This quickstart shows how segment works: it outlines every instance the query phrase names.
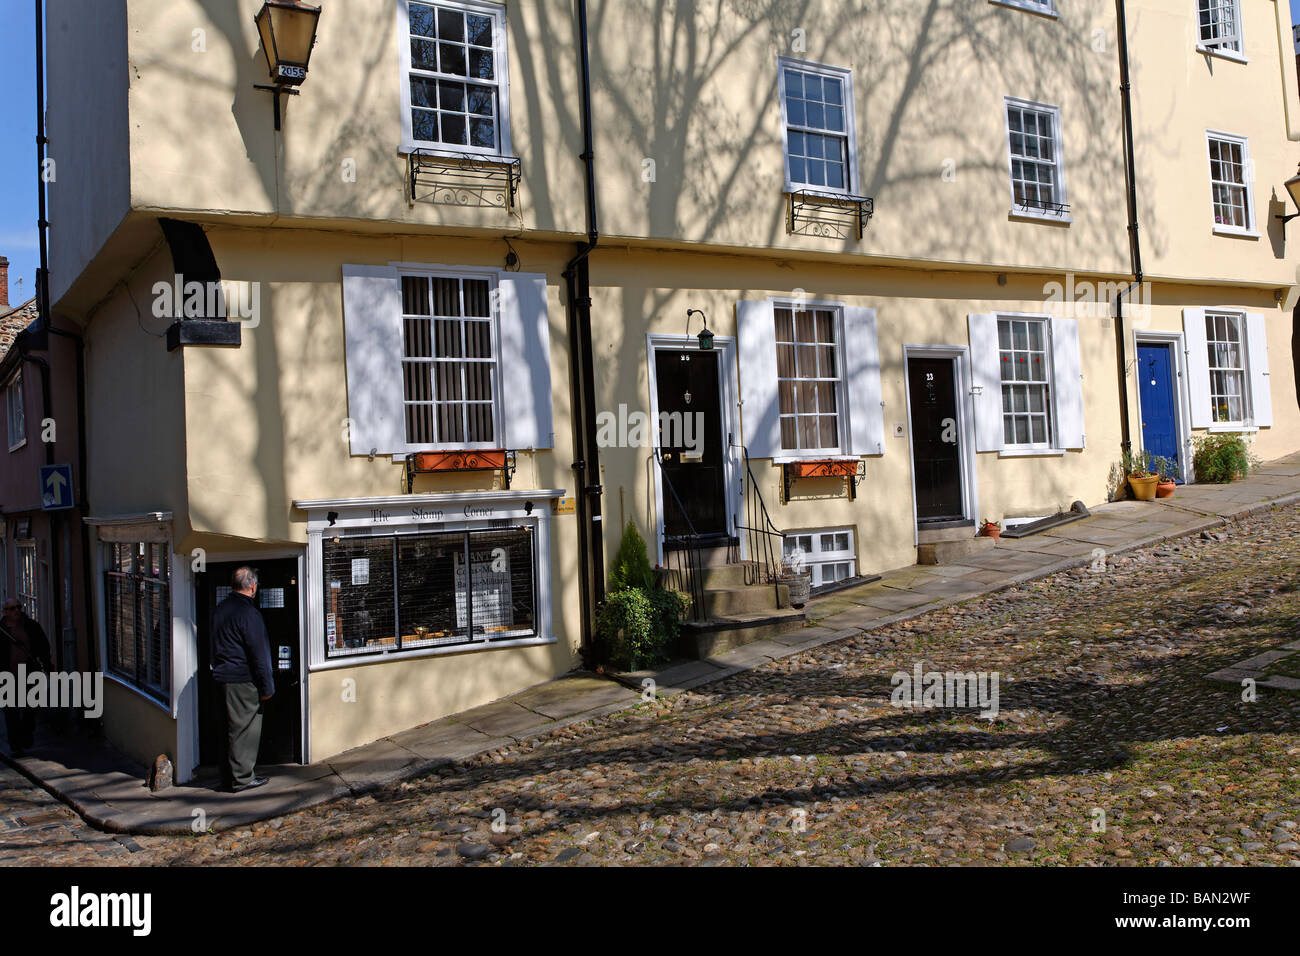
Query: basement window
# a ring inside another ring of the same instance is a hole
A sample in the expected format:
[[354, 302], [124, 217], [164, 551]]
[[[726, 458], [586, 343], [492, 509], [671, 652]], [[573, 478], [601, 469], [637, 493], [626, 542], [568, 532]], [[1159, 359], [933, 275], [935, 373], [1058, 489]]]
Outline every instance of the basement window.
[[816, 588], [852, 578], [856, 573], [856, 555], [853, 529], [826, 529], [787, 535], [784, 541], [783, 553], [787, 562], [802, 560], [803, 566], [811, 571], [811, 587]]

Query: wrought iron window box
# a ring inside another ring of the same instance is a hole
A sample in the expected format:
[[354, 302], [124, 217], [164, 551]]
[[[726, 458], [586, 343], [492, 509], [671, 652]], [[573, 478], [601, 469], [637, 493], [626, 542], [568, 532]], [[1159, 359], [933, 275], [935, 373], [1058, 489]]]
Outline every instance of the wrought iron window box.
[[412, 494], [415, 475], [475, 472], [502, 472], [504, 488], [509, 490], [517, 467], [517, 452], [506, 450], [425, 452], [408, 455], [405, 460], [406, 484], [406, 494]]
[[865, 477], [865, 461], [861, 459], [830, 459], [826, 460], [805, 460], [782, 463], [782, 477], [783, 503], [790, 503], [794, 482], [802, 479], [836, 477], [846, 479], [849, 500], [856, 500], [856, 491], [858, 483]]
[[466, 153], [448, 153], [416, 148], [408, 156], [410, 198], [412, 207], [418, 201], [447, 205], [513, 210], [516, 206], [522, 175], [522, 164], [520, 158]]
[[1015, 200], [1013, 204], [1013, 211], [1017, 213], [1043, 217], [1051, 215], [1064, 220], [1070, 218], [1070, 205], [1066, 203], [1060, 203], [1041, 200]]
[[858, 241], [862, 239], [867, 225], [874, 214], [874, 198], [804, 189], [790, 192], [788, 232], [797, 235], [808, 235], [835, 238], [847, 238], [849, 229], [855, 229]]

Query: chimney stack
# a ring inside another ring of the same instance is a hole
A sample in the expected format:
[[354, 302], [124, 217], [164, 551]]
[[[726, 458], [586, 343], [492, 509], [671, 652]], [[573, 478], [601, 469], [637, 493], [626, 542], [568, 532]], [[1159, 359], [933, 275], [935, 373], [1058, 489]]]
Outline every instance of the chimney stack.
[[8, 290], [8, 278], [9, 260], [5, 256], [0, 256], [0, 308], [6, 308], [9, 306]]

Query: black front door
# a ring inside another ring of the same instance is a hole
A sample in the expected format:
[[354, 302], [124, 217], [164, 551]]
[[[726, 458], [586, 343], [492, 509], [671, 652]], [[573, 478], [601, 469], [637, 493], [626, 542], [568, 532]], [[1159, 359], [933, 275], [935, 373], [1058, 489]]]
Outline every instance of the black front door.
[[205, 573], [196, 574], [196, 608], [198, 631], [200, 742], [200, 765], [220, 766], [225, 759], [226, 721], [223, 691], [210, 675], [210, 622], [213, 609], [230, 592], [231, 576], [236, 569], [246, 565], [257, 569], [260, 584], [255, 599], [264, 620], [270, 640], [276, 692], [263, 706], [263, 723], [258, 765], [302, 763], [301, 732], [301, 681], [299, 671], [300, 636], [298, 586], [298, 561], [294, 559], [271, 560], [209, 565]]
[[908, 358], [909, 397], [911, 413], [913, 458], [918, 522], [963, 519], [963, 507], [954, 359]]
[[651, 424], [662, 460], [665, 536], [668, 543], [693, 531], [700, 536], [725, 538], [727, 531], [725, 492], [724, 443], [721, 410], [719, 358], [717, 353], [658, 348], [655, 353], [656, 379], [659, 420]]

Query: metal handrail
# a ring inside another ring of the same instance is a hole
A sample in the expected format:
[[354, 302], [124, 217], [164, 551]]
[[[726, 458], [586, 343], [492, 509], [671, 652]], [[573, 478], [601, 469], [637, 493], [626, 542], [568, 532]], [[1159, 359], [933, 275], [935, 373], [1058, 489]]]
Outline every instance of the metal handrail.
[[785, 534], [773, 522], [753, 471], [748, 450], [744, 445], [736, 445], [742, 452], [746, 474], [744, 494], [745, 520], [743, 524], [738, 522], [737, 531], [743, 531], [747, 534], [749, 559], [745, 564], [745, 580], [747, 585], [771, 583], [776, 591], [779, 604], [779, 587], [777, 582], [784, 555], [783, 549]]
[[[689, 533], [683, 536], [675, 536], [677, 541], [685, 542], [684, 546], [671, 551], [665, 547], [664, 559], [669, 575], [674, 575], [685, 585], [679, 589], [690, 595], [691, 603], [691, 615], [694, 620], [704, 620], [705, 609], [700, 538], [672, 482], [663, 466], [662, 450], [655, 448], [654, 459], [658, 465], [663, 486], [671, 496], [686, 523]], [[673, 555], [677, 555], [678, 567], [672, 567]]]

